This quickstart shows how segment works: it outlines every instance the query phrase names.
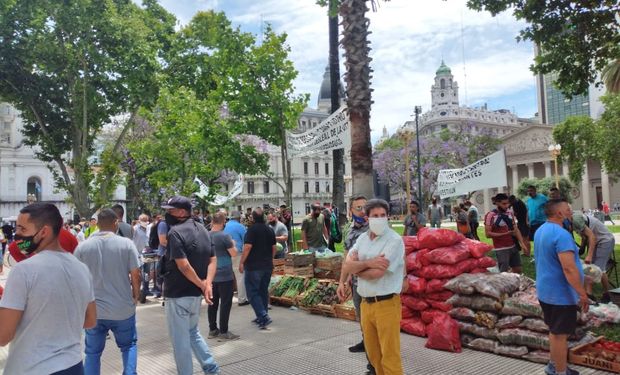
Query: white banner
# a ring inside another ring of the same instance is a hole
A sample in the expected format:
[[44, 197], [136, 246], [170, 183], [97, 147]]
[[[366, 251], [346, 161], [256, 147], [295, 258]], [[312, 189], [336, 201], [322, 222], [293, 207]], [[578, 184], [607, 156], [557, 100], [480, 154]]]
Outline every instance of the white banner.
[[346, 105], [344, 105], [317, 126], [300, 134], [287, 132], [286, 136], [287, 140], [288, 155], [288, 159], [316, 152], [333, 150], [338, 149], [350, 149], [351, 145], [351, 137], [349, 116]]
[[507, 186], [506, 167], [505, 154], [503, 149], [461, 169], [452, 169], [440, 170], [437, 183], [438, 189], [437, 194], [442, 198], [464, 195], [477, 190], [488, 188]]
[[[226, 196], [218, 194], [215, 194], [212, 200], [207, 203], [215, 206], [219, 206], [223, 205], [228, 201], [235, 198], [237, 196], [242, 192], [244, 179], [242, 174], [239, 174], [238, 178], [235, 182], [232, 188]], [[199, 192], [193, 194], [202, 199], [206, 200], [209, 194], [209, 187], [196, 176], [194, 182], [198, 184], [200, 189]]]

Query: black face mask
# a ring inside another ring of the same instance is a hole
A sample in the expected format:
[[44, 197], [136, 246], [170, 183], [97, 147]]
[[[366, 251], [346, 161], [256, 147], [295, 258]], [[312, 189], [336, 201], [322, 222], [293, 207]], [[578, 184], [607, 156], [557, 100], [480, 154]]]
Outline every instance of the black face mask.
[[33, 236], [28, 236], [14, 235], [14, 239], [21, 253], [25, 255], [29, 255], [36, 251], [40, 244], [40, 241], [35, 243], [34, 238], [40, 231], [39, 229]]
[[172, 226], [180, 223], [185, 221], [188, 217], [187, 216], [185, 217], [178, 218], [169, 213], [166, 213], [165, 216], [165, 222], [170, 226]]

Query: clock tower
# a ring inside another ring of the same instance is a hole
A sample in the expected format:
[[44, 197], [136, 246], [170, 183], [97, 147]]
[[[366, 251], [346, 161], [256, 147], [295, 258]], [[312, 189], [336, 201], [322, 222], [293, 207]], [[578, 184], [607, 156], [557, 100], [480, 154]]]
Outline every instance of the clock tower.
[[454, 81], [453, 76], [449, 67], [445, 65], [444, 61], [442, 60], [441, 64], [436, 72], [435, 83], [431, 88], [432, 100], [432, 110], [458, 110], [459, 106], [458, 91], [458, 85], [456, 81]]

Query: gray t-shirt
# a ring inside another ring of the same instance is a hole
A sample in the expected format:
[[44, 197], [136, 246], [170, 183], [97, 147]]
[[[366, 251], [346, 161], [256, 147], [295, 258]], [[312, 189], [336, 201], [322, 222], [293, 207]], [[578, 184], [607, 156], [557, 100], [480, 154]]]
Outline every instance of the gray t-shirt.
[[135, 307], [132, 296], [131, 284], [129, 274], [131, 270], [140, 267], [138, 251], [131, 240], [117, 235], [111, 232], [103, 232], [99, 231], [90, 236], [88, 240], [79, 244], [74, 253], [77, 258], [86, 265], [92, 274], [97, 308], [97, 319], [114, 320], [125, 320], [135, 314]]
[[440, 220], [442, 215], [441, 210], [441, 206], [439, 205], [435, 205], [431, 204], [430, 206], [429, 204], [430, 215], [430, 219], [436, 221], [436, 220]]
[[[409, 236], [413, 236], [417, 235], [418, 229], [416, 225], [414, 223], [412, 219], [412, 214], [408, 215], [407, 215], [404, 221], [404, 225], [406, 229], [406, 235]], [[426, 222], [426, 218], [425, 215], [420, 212], [419, 211], [416, 215], [417, 220], [420, 225], [425, 226]]]
[[33, 375], [48, 374], [69, 368], [82, 360], [81, 345], [81, 336], [88, 304], [94, 300], [93, 286], [91, 276], [86, 266], [77, 260], [71, 253], [45, 250], [38, 254], [15, 265], [11, 270], [2, 299], [0, 299], [0, 307], [23, 311], [23, 316], [18, 325], [14, 339], [10, 343], [8, 357], [3, 375]]
[[234, 279], [232, 264], [232, 258], [227, 250], [234, 247], [231, 236], [229, 234], [222, 231], [211, 231], [211, 241], [214, 247], [217, 260], [217, 271], [213, 282], [221, 282], [230, 281]]
[[[276, 225], [271, 225], [273, 224], [269, 223], [270, 229], [271, 227], [274, 231], [276, 237], [283, 236], [285, 235], [288, 236], [288, 230], [284, 224], [278, 220], [275, 224]], [[282, 245], [283, 252], [286, 253], [287, 251], [287, 241], [277, 241], [278, 243]]]

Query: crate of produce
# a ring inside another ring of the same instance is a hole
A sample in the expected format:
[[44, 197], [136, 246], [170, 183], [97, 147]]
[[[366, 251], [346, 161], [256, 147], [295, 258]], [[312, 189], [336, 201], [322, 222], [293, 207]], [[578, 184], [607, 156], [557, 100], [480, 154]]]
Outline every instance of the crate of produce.
[[357, 319], [354, 306], [353, 306], [352, 302], [350, 303], [338, 304], [334, 305], [336, 316], [338, 318], [347, 320], [356, 321]]
[[[274, 301], [279, 304], [291, 306], [295, 303], [295, 298], [306, 290], [307, 279], [303, 277], [288, 275], [286, 275], [281, 277], [279, 281], [271, 288], [269, 292]], [[280, 300], [277, 298], [286, 298], [289, 300]]]
[[277, 275], [284, 275], [285, 273], [285, 259], [274, 259], [273, 262], [274, 267], [273, 270], [272, 274]]
[[318, 268], [326, 270], [339, 270], [342, 268], [343, 258], [341, 254], [335, 254], [334, 256], [326, 257], [319, 257], [321, 256], [315, 258], [314, 263], [315, 268]]
[[295, 304], [295, 298], [283, 297], [275, 297], [271, 296], [270, 299], [270, 304], [286, 307], [294, 306]]
[[313, 277], [314, 275], [314, 268], [312, 265], [308, 266], [295, 267], [286, 265], [284, 267], [284, 274], [289, 275], [293, 275], [303, 277]]
[[294, 253], [286, 253], [285, 264], [287, 266], [292, 266], [296, 267], [303, 266], [313, 266], [315, 257], [314, 253], [298, 253], [292, 252]]
[[606, 340], [602, 336], [590, 343], [579, 345], [569, 350], [569, 363], [599, 369], [616, 373], [620, 373], [620, 343]]
[[336, 305], [319, 304], [315, 306], [315, 310], [313, 313], [325, 316], [332, 317], [336, 317], [335, 307], [334, 306]]

